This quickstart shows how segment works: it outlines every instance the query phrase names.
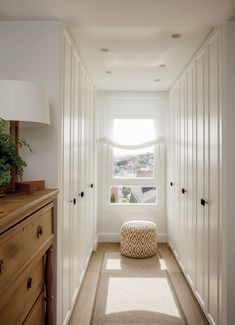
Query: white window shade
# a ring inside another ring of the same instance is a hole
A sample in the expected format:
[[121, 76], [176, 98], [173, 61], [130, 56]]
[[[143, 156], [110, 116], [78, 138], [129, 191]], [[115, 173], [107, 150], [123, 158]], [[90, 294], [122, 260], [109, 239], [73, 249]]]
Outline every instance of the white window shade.
[[136, 150], [150, 147], [154, 145], [159, 144], [164, 142], [164, 138], [163, 136], [159, 136], [154, 139], [150, 141], [145, 142], [133, 145], [128, 145], [120, 143], [118, 143], [107, 137], [101, 137], [99, 140], [100, 143], [104, 143], [114, 148], [132, 150]]

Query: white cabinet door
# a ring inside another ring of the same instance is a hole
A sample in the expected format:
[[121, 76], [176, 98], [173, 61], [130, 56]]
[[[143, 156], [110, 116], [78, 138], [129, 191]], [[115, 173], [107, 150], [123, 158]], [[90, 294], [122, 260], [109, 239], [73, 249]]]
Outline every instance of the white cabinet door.
[[179, 255], [182, 268], [185, 269], [186, 261], [186, 251], [187, 247], [186, 238], [186, 233], [187, 229], [186, 228], [187, 224], [186, 221], [187, 217], [186, 213], [187, 201], [187, 172], [186, 149], [187, 145], [186, 132], [187, 119], [186, 94], [186, 74], [180, 81], [180, 183], [179, 181], [180, 186], [179, 190], [180, 206], [180, 215], [179, 219], [180, 225], [180, 231], [179, 235], [181, 239], [180, 242], [180, 248]]
[[219, 316], [218, 312], [219, 308], [219, 263], [220, 241], [220, 160], [220, 102], [221, 98], [220, 93], [221, 86], [220, 79], [220, 32], [218, 31], [209, 42], [208, 50], [209, 68], [209, 113], [210, 117], [209, 124], [209, 198], [209, 206], [208, 241], [209, 262], [208, 271], [208, 291], [209, 295], [208, 300], [208, 314], [214, 324], [218, 324]]
[[196, 145], [195, 128], [195, 119], [196, 121], [195, 110], [196, 106], [194, 102], [195, 95], [196, 91], [196, 84], [195, 80], [196, 74], [195, 67], [192, 65], [187, 72], [187, 116], [187, 129], [186, 133], [187, 145], [187, 152], [186, 156], [187, 166], [187, 207], [186, 211], [187, 217], [187, 229], [185, 234], [186, 238], [186, 251], [187, 249], [186, 268], [187, 276], [191, 286], [194, 287], [195, 273], [195, 238], [196, 240], [195, 231], [195, 219], [196, 215], [195, 206], [196, 182], [196, 173], [195, 166], [196, 168], [195, 160], [196, 154], [195, 149]]
[[175, 190], [174, 192], [175, 186], [175, 178], [174, 169], [175, 153], [174, 149], [175, 143], [175, 133], [174, 135], [175, 129], [175, 90], [173, 89], [170, 93], [170, 108], [168, 130], [168, 141], [168, 159], [169, 163], [168, 168], [168, 196], [169, 200], [168, 209], [168, 234], [169, 242], [172, 248], [174, 248], [175, 244], [174, 236], [175, 234], [174, 228], [175, 226]]
[[70, 202], [71, 198], [71, 179], [72, 147], [72, 138], [71, 134], [72, 130], [71, 119], [71, 107], [72, 103], [71, 100], [72, 58], [72, 48], [69, 42], [65, 38], [64, 45], [64, 70], [63, 97], [63, 143], [62, 147], [63, 163], [63, 171], [62, 178], [63, 182], [62, 193], [63, 202], [62, 209], [62, 279], [62, 310], [63, 320], [67, 319], [69, 315], [71, 290], [70, 285], [70, 265], [71, 261], [70, 256], [70, 239], [71, 241], [70, 232], [71, 227], [70, 222], [70, 216], [72, 212], [73, 207]]
[[196, 85], [197, 113], [197, 157], [196, 161], [197, 165], [197, 203], [196, 210], [197, 208], [196, 229], [196, 293], [200, 302], [204, 308], [206, 308], [207, 298], [207, 290], [208, 286], [207, 269], [208, 253], [207, 255], [208, 243], [208, 207], [201, 204], [201, 199], [209, 200], [207, 190], [208, 184], [207, 180], [208, 172], [208, 130], [207, 95], [207, 53], [204, 49], [197, 58], [196, 63], [196, 72], [197, 76], [196, 80], [197, 86]]

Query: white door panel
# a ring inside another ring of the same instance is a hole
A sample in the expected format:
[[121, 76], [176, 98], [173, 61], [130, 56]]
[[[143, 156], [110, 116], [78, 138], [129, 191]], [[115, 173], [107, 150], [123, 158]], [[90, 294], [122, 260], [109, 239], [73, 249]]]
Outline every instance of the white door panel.
[[71, 97], [71, 70], [72, 50], [70, 45], [65, 39], [64, 48], [64, 86], [63, 84], [64, 97], [63, 108], [64, 106], [63, 117], [63, 187], [62, 191], [63, 191], [62, 227], [62, 282], [63, 298], [63, 319], [66, 319], [68, 313], [70, 309], [70, 221], [71, 205], [70, 201], [71, 195], [70, 190], [71, 192], [70, 183], [71, 171], [70, 167], [71, 161]]
[[218, 32], [209, 44], [209, 98], [210, 108], [209, 106], [210, 115], [209, 138], [210, 148], [209, 155], [210, 153], [209, 188], [209, 198], [210, 196], [209, 205], [209, 257], [208, 261], [209, 265], [209, 275], [208, 273], [209, 288], [208, 311], [210, 316], [217, 325], [219, 317], [218, 313], [219, 287], [218, 285], [219, 281], [219, 241], [220, 237], [219, 230], [219, 221], [220, 217], [219, 213], [220, 209], [220, 195], [219, 188], [220, 176], [219, 172], [220, 168], [220, 155], [219, 148], [220, 138], [219, 140], [220, 132], [219, 125], [220, 107], [219, 102], [220, 104], [219, 89], [220, 85], [219, 81], [220, 75], [220, 59], [219, 55], [220, 43], [220, 35]]

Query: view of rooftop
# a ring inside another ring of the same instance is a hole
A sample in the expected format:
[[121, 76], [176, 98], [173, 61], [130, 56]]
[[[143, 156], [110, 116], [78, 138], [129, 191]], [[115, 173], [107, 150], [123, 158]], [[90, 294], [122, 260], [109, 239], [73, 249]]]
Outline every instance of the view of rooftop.
[[113, 163], [113, 176], [116, 178], [153, 178], [154, 176], [154, 154], [152, 149], [151, 152], [146, 150], [146, 152], [144, 152], [137, 154], [131, 154], [131, 151], [127, 151], [126, 153], [120, 154], [116, 154], [116, 156], [114, 152]]

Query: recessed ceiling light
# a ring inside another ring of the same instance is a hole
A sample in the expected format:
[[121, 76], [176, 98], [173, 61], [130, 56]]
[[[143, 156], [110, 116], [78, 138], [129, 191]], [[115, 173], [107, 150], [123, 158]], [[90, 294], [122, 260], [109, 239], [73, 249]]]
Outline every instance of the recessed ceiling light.
[[101, 48], [100, 51], [103, 52], [108, 52], [110, 50], [107, 48]]
[[113, 72], [109, 70], [108, 70], [104, 72], [107, 74], [111, 74]]
[[166, 66], [166, 64], [160, 64], [159, 67], [161, 68], [165, 68]]
[[162, 81], [160, 80], [162, 79], [156, 79], [153, 81], [158, 82]]
[[176, 39], [180, 38], [181, 36], [181, 34], [177, 33], [174, 34], [173, 35], [172, 33], [171, 38]]

